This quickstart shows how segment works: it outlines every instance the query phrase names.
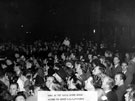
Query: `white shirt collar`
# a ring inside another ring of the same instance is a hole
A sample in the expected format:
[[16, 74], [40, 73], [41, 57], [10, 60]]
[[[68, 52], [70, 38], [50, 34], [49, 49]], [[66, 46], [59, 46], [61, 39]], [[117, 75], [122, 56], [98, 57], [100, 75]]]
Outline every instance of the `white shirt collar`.
[[116, 68], [119, 64], [116, 64], [115, 67]]
[[111, 88], [110, 90], [106, 90], [105, 93], [107, 93], [111, 91]]

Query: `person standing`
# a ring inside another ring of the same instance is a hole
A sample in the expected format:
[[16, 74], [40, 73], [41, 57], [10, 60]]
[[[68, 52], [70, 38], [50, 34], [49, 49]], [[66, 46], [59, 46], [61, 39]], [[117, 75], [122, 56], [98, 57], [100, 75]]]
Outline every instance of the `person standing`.
[[124, 81], [125, 83], [126, 78], [125, 73], [124, 75], [121, 71], [119, 74], [118, 72], [115, 76], [115, 85], [117, 86], [116, 93], [118, 97], [118, 101], [124, 101], [124, 95], [126, 92], [126, 87]]
[[103, 79], [103, 80], [101, 88], [103, 89], [107, 98], [107, 101], [118, 101], [118, 96], [117, 95], [112, 89], [114, 85], [114, 80], [111, 78], [107, 76]]
[[118, 56], [115, 56], [113, 60], [114, 66], [113, 65], [111, 72], [112, 70], [112, 77], [114, 77], [118, 72], [122, 72], [122, 69], [120, 65], [120, 60]]
[[131, 84], [135, 84], [135, 53], [133, 53], [131, 59], [128, 64], [127, 73], [126, 72], [127, 77], [125, 83], [126, 85]]

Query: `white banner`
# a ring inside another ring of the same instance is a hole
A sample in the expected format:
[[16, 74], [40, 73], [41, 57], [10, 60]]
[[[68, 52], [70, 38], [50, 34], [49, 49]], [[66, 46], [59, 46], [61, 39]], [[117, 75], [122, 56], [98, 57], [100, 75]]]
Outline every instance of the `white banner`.
[[97, 101], [97, 92], [93, 91], [39, 91], [38, 94], [38, 101]]

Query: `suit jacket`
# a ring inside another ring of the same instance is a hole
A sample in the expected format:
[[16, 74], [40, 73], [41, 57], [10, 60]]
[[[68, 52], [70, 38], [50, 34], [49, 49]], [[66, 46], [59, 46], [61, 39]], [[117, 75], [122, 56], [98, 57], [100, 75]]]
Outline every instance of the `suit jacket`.
[[124, 101], [124, 95], [126, 92], [126, 87], [127, 86], [123, 85], [119, 87], [118, 87], [116, 91], [116, 93], [118, 97], [118, 101]]
[[126, 75], [125, 85], [127, 86], [129, 84], [135, 84], [135, 63], [132, 61], [131, 60], [128, 64], [128, 66], [127, 71], [125, 75]]
[[113, 68], [107, 67], [106, 70], [106, 75], [110, 76], [109, 77], [113, 78], [112, 69]]
[[118, 99], [117, 94], [113, 91], [109, 91], [106, 95], [106, 96], [108, 100], [106, 101], [118, 101]]
[[116, 66], [118, 67], [113, 67], [111, 71], [112, 71], [112, 77], [114, 77], [118, 72], [122, 72], [122, 69], [120, 65]]
[[129, 78], [131, 78], [133, 76], [129, 74], [130, 73], [126, 71], [126, 72], [124, 73], [126, 77], [125, 84], [126, 88], [127, 87], [129, 83]]

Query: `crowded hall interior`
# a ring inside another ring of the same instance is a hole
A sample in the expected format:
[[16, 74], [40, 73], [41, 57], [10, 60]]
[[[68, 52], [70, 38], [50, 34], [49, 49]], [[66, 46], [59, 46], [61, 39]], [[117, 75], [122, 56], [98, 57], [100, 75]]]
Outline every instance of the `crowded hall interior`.
[[135, 1], [131, 0], [61, 0], [1, 0], [0, 3], [0, 51], [0, 101], [38, 101], [38, 92], [41, 91], [54, 92], [61, 91], [68, 92], [73, 91], [75, 92], [80, 91], [84, 92], [92, 91], [97, 92], [97, 101], [135, 101], [135, 24]]

